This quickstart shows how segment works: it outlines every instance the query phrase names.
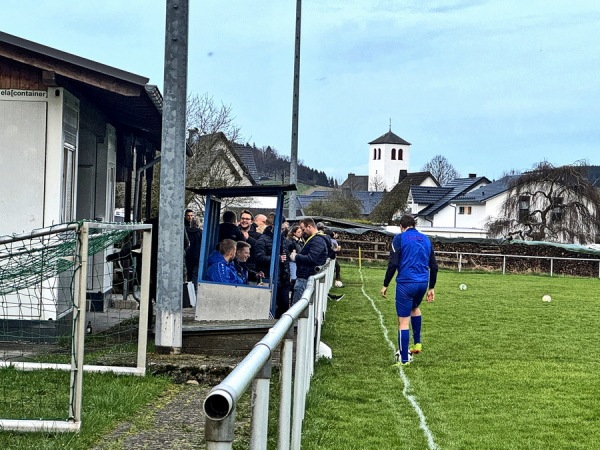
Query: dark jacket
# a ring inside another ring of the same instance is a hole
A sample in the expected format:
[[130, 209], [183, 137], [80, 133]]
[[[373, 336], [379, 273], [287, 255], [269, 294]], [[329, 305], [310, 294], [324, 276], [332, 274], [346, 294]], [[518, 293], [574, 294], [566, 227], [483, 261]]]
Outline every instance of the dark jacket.
[[297, 254], [295, 259], [297, 267], [297, 278], [307, 279], [316, 273], [316, 268], [325, 264], [328, 257], [328, 241], [324, 238], [322, 234], [317, 233], [308, 239], [305, 243], [300, 254]]
[[233, 263], [236, 271], [238, 275], [242, 280], [245, 284], [249, 284], [249, 281], [261, 281], [257, 275], [257, 272], [249, 268], [247, 264], [238, 260], [237, 258], [234, 258]]
[[236, 224], [230, 223], [219, 223], [219, 228], [218, 243], [225, 239], [231, 239], [235, 241], [246, 241], [242, 233]]
[[[273, 245], [273, 230], [272, 226], [268, 226], [264, 231], [256, 243], [256, 271], [262, 271], [267, 275], [270, 271], [271, 257]], [[286, 255], [286, 261], [282, 263], [280, 261], [279, 270], [279, 280], [288, 282], [290, 281], [289, 258], [289, 251], [283, 243], [280, 247], [280, 254]]]
[[186, 229], [186, 234], [189, 240], [189, 246], [185, 253], [185, 258], [187, 266], [199, 266], [199, 261], [202, 238], [202, 231], [200, 228], [193, 226], [187, 226], [186, 224], [185, 231]]

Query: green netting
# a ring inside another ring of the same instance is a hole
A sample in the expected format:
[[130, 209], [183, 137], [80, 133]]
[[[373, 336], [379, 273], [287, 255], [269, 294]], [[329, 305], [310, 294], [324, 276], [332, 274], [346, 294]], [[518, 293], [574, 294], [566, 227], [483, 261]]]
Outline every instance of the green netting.
[[[16, 236], [11, 239], [3, 239], [0, 245], [0, 295], [5, 295], [38, 284], [72, 268], [77, 259], [77, 247], [79, 243], [79, 230], [84, 222], [78, 222], [76, 227], [57, 234], [44, 234], [44, 230], [37, 230], [31, 233], [30, 237]], [[123, 240], [131, 232], [127, 230], [110, 230], [90, 229], [88, 245], [88, 256], [93, 255]]]

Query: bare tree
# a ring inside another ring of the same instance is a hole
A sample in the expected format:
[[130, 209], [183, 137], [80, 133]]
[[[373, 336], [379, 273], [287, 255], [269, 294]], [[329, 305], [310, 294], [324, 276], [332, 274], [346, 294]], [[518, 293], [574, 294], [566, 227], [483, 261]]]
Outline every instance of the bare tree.
[[[186, 158], [186, 185], [200, 187], [221, 187], [238, 185], [240, 177], [236, 170], [235, 165], [224, 153], [217, 149], [213, 148], [220, 139], [220, 131], [231, 144], [241, 138], [240, 128], [235, 124], [231, 106], [217, 105], [209, 93], [201, 95], [189, 95], [187, 101], [187, 112], [186, 117], [188, 132], [188, 143], [194, 151], [194, 156]], [[158, 212], [159, 186], [160, 171], [155, 169], [152, 190], [152, 204], [153, 216]], [[204, 200], [194, 196], [191, 192], [186, 192], [186, 205], [190, 204], [198, 213], [202, 213]]]
[[461, 177], [459, 173], [454, 167], [444, 156], [440, 155], [436, 155], [427, 163], [423, 166], [422, 171], [427, 171], [431, 173], [437, 180], [442, 186], [455, 179], [456, 178]]
[[327, 198], [323, 200], [315, 200], [308, 205], [304, 212], [308, 215], [317, 216], [325, 216], [334, 218], [351, 219], [361, 218], [362, 204], [357, 198], [353, 196], [349, 189], [337, 189], [332, 191], [331, 195]]
[[241, 130], [234, 122], [235, 118], [232, 113], [232, 109], [230, 105], [217, 105], [209, 94], [207, 93], [200, 95], [189, 95], [187, 101], [187, 110], [186, 119], [188, 130], [195, 130], [195, 135], [191, 139], [195, 139], [199, 136], [212, 134], [218, 132], [223, 132], [229, 141], [234, 142], [241, 140]]
[[[242, 186], [249, 183], [237, 159], [234, 155], [235, 151], [230, 143], [222, 133], [214, 133], [203, 136], [193, 144], [194, 155], [186, 160], [186, 182], [187, 186], [216, 188]], [[204, 211], [205, 198], [186, 191], [186, 203], [200, 214]], [[242, 197], [233, 199], [223, 199], [222, 206], [228, 207], [237, 206], [245, 201]]]
[[370, 186], [369, 187], [371, 191], [383, 191], [387, 189], [386, 183], [385, 182], [382, 176], [376, 174], [370, 182]]
[[600, 227], [600, 220], [598, 216], [600, 205], [600, 192], [586, 177], [586, 167], [582, 161], [571, 165], [556, 167], [545, 161], [535, 165], [531, 171], [507, 178], [508, 190], [506, 199], [502, 204], [500, 216], [489, 221], [487, 227], [491, 236], [517, 237], [526, 240], [537, 240], [555, 242], [583, 244], [596, 241]]

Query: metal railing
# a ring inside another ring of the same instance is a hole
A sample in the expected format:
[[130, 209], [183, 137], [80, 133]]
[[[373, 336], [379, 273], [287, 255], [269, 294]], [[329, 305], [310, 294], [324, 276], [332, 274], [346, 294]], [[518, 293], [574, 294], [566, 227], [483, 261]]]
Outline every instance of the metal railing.
[[[305, 402], [314, 370], [314, 362], [321, 356], [319, 352], [321, 329], [327, 307], [327, 293], [333, 282], [334, 274], [334, 263], [329, 261], [318, 274], [309, 278], [307, 286], [300, 300], [295, 304], [270, 328], [265, 336], [222, 382], [211, 390], [204, 402], [204, 410], [206, 415], [205, 438], [207, 450], [217, 450], [231, 449], [233, 443], [237, 402], [253, 381], [250, 449], [267, 449], [270, 383], [273, 351], [281, 345], [280, 372], [280, 385], [277, 447], [279, 450], [300, 449], [302, 428], [305, 410]], [[293, 376], [294, 326], [297, 322], [295, 372]]]
[[587, 262], [592, 265], [598, 265], [598, 270], [597, 275], [600, 279], [600, 259], [588, 258], [574, 258], [547, 256], [518, 255], [508, 254], [485, 253], [454, 252], [436, 251], [436, 255], [453, 256], [455, 259], [453, 263], [457, 264], [458, 271], [461, 272], [465, 263], [462, 257], [471, 256], [489, 259], [498, 258], [499, 262], [501, 257], [501, 267], [497, 268], [502, 270], [502, 274], [506, 274], [507, 270], [507, 259], [530, 259], [548, 261], [549, 266], [547, 271], [551, 277], [555, 275], [555, 261], [580, 262]]

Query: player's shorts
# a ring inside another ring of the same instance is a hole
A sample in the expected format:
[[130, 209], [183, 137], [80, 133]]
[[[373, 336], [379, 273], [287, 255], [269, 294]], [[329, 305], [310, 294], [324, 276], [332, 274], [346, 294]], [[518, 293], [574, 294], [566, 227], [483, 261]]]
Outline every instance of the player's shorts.
[[428, 282], [421, 283], [396, 283], [396, 309], [398, 317], [409, 317], [412, 309], [419, 307], [426, 292], [428, 287]]

